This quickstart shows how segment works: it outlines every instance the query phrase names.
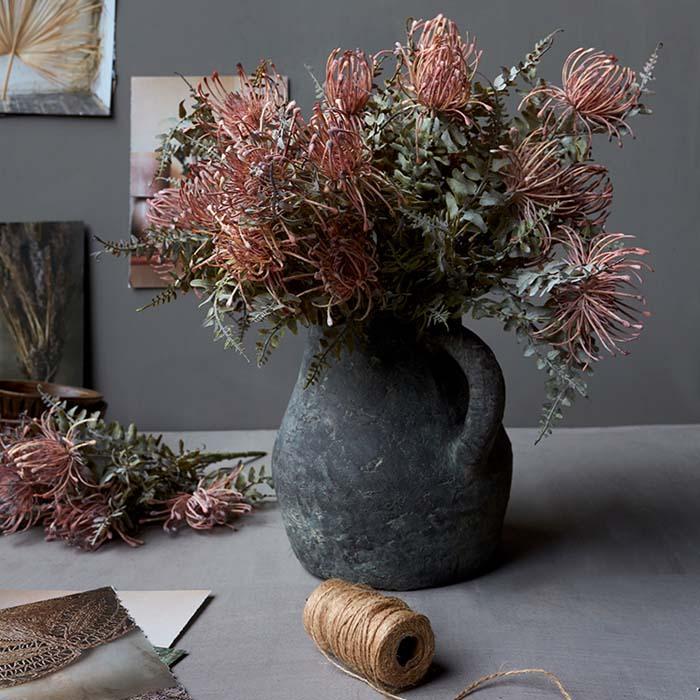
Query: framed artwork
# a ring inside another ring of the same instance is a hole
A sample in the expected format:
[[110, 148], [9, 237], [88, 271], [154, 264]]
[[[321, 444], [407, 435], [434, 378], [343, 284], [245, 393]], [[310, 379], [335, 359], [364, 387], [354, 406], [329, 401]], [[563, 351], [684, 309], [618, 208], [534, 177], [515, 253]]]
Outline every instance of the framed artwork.
[[[159, 171], [160, 162], [157, 150], [161, 144], [163, 135], [168, 133], [178, 122], [179, 104], [189, 105], [191, 100], [190, 86], [197, 86], [205, 76], [167, 76], [163, 77], [133, 77], [131, 83], [131, 181], [130, 185], [131, 223], [131, 233], [138, 237], [147, 226], [146, 216], [149, 200], [161, 189], [170, 185], [182, 175], [183, 164], [174, 160]], [[133, 288], [161, 288], [168, 285], [170, 266], [132, 255], [129, 268], [129, 285]], [[240, 89], [240, 78], [236, 76], [220, 76], [224, 87], [232, 92]]]
[[18, 114], [88, 116], [110, 116], [114, 77], [116, 0], [0, 0], [0, 113]]
[[30, 379], [79, 386], [83, 385], [84, 282], [85, 225], [81, 222], [45, 222], [41, 223], [0, 223], [0, 379]]

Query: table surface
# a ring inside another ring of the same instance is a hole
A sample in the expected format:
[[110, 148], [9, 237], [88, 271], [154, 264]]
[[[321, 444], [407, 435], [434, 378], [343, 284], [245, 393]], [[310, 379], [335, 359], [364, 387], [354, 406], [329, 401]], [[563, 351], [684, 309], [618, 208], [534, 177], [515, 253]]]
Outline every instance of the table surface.
[[[435, 668], [429, 683], [403, 694], [411, 700], [448, 700], [476, 677], [501, 669], [540, 666], [560, 675], [576, 700], [697, 700], [700, 677], [700, 426], [658, 426], [605, 429], [562, 430], [534, 448], [534, 430], [510, 429], [514, 450], [514, 483], [506, 523], [500, 566], [487, 575], [458, 585], [402, 594], [407, 603], [430, 617], [437, 641]], [[78, 552], [57, 543], [45, 544], [39, 531], [0, 540], [0, 588], [85, 589], [108, 585], [123, 589], [211, 588], [215, 596], [178, 643], [191, 653], [175, 670], [195, 700], [361, 700], [378, 697], [372, 690], [339, 672], [320, 656], [302, 628], [301, 615], [305, 599], [318, 582], [303, 570], [290, 551], [275, 505], [244, 519], [239, 530], [204, 534], [186, 531], [172, 537], [155, 529], [147, 533], [147, 544], [138, 550], [115, 544], [93, 554]], [[273, 431], [190, 433], [183, 436], [189, 446], [236, 450], [271, 449]], [[480, 700], [558, 697], [543, 680], [529, 679], [494, 685], [478, 692]]]

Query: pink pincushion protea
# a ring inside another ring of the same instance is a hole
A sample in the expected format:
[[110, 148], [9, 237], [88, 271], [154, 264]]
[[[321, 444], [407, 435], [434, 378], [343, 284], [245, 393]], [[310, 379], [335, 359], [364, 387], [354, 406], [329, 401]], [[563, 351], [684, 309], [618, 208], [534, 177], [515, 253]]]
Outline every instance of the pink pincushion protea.
[[351, 51], [342, 51], [338, 47], [329, 56], [326, 67], [325, 96], [328, 104], [349, 116], [356, 116], [365, 108], [371, 94], [373, 83], [373, 66], [365, 53], [359, 50]]
[[514, 202], [522, 220], [538, 226], [543, 234], [544, 251], [549, 249], [551, 232], [548, 220], [553, 217], [543, 215], [543, 210], [551, 210], [554, 219], [570, 219], [576, 221], [588, 221], [589, 225], [600, 226], [605, 222], [612, 197], [612, 189], [607, 170], [604, 166], [591, 163], [579, 163], [568, 165], [562, 161], [560, 143], [546, 139], [543, 131], [539, 130], [530, 134], [514, 148], [506, 147], [502, 149], [509, 161], [504, 171], [504, 179], [508, 193]]
[[39, 435], [21, 439], [11, 445], [7, 450], [7, 456], [19, 474], [35, 486], [36, 492], [42, 498], [64, 494], [69, 487], [80, 484], [90, 486], [95, 486], [87, 475], [80, 451], [84, 447], [92, 442], [77, 442], [74, 438], [74, 429], [64, 435], [57, 430], [51, 419], [51, 414], [47, 413], [39, 422]]
[[239, 91], [232, 93], [225, 88], [218, 74], [214, 73], [210, 79], [205, 79], [197, 90], [199, 99], [211, 107], [214, 123], [209, 126], [224, 138], [236, 141], [250, 134], [263, 132], [269, 123], [277, 121], [279, 109], [286, 105], [284, 82], [271, 64], [263, 63], [254, 76], [248, 76], [239, 63], [237, 69], [241, 85]]
[[109, 501], [109, 493], [101, 489], [61, 500], [57, 499], [44, 523], [46, 541], [61, 540], [72, 546], [88, 551], [95, 551], [116, 536], [130, 546], [136, 547], [144, 543], [127, 533], [120, 518], [120, 513], [115, 513]]
[[376, 289], [378, 268], [375, 249], [371, 240], [364, 232], [349, 230], [341, 226], [329, 228], [326, 238], [320, 240], [310, 253], [312, 261], [316, 263], [318, 270], [315, 277], [321, 282], [329, 300], [327, 307], [328, 324], [332, 324], [331, 306], [350, 302], [354, 311], [361, 311], [360, 318], [366, 317], [372, 309], [372, 296]]
[[477, 70], [481, 52], [477, 50], [475, 41], [462, 39], [457, 24], [441, 15], [430, 20], [413, 22], [409, 33], [411, 37], [420, 36], [415, 46], [400, 50], [408, 70], [409, 90], [417, 102], [436, 112], [457, 114], [469, 122], [465, 112], [472, 95], [472, 81]]
[[154, 512], [149, 520], [165, 520], [163, 528], [173, 533], [185, 524], [196, 530], [208, 530], [218, 526], [230, 526], [235, 519], [252, 511], [252, 506], [244, 500], [244, 496], [235, 488], [236, 479], [243, 465], [231, 473], [220, 477], [209, 484], [203, 478], [193, 493], [180, 494], [160, 504], [165, 508]]
[[610, 354], [627, 354], [621, 345], [637, 338], [644, 327], [638, 316], [649, 314], [638, 311], [639, 305], [644, 305], [645, 299], [634, 290], [635, 283], [641, 282], [640, 272], [650, 267], [638, 259], [649, 252], [641, 247], [620, 247], [622, 242], [634, 237], [618, 233], [601, 233], [587, 243], [572, 229], [561, 229], [561, 241], [566, 251], [564, 262], [579, 271], [582, 279], [555, 287], [552, 293], [551, 304], [554, 310], [553, 319], [538, 332], [540, 336], [548, 338], [554, 346], [564, 347], [571, 359], [584, 365], [601, 359], [598, 344]]
[[36, 498], [33, 486], [30, 482], [22, 478], [12, 465], [0, 463], [0, 531], [6, 534], [11, 534], [31, 528], [39, 522], [41, 515], [41, 510]]
[[616, 57], [593, 49], [580, 48], [571, 53], [565, 61], [562, 71], [562, 87], [546, 85], [535, 88], [522, 101], [527, 102], [538, 96], [546, 98], [540, 110], [540, 116], [546, 116], [545, 127], [558, 129], [571, 120], [575, 132], [583, 125], [590, 139], [593, 132], [604, 132], [621, 143], [622, 130], [631, 131], [625, 117], [638, 106], [641, 92], [637, 82], [636, 73], [631, 69], [618, 65]]

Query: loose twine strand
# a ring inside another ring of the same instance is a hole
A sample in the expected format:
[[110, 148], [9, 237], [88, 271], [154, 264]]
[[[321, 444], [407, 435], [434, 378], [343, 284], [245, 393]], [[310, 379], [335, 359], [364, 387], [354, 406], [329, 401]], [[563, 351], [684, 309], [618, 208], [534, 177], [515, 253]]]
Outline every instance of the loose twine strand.
[[[338, 579], [329, 579], [316, 588], [307, 601], [304, 611], [304, 626], [324, 657], [334, 666], [347, 675], [363, 682], [385, 697], [394, 700], [407, 700], [393, 692], [409, 688], [419, 683], [426, 674], [434, 656], [435, 644], [433, 632], [428, 618], [413, 611], [400, 598], [385, 596], [368, 587], [349, 583]], [[518, 676], [541, 676], [550, 681], [556, 688], [564, 700], [573, 700], [561, 681], [553, 672], [538, 667], [495, 672], [478, 678], [455, 696], [452, 700], [462, 700], [490, 682]]]

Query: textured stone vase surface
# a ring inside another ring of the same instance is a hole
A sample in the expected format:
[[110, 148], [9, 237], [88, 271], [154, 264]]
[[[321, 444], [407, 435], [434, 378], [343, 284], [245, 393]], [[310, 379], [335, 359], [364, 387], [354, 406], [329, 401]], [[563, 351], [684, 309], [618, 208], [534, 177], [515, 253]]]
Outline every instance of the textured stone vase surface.
[[490, 565], [498, 546], [511, 483], [512, 457], [510, 442], [503, 428], [504, 388], [502, 373], [493, 353], [475, 334], [459, 325], [445, 332], [418, 339], [414, 330], [383, 317], [372, 322], [367, 345], [330, 363], [316, 384], [305, 388], [308, 365], [319, 346], [319, 331], [311, 332], [298, 379], [276, 440], [273, 458], [274, 479], [285, 527], [295, 554], [306, 569], [320, 578], [338, 577], [384, 589], [404, 590], [441, 585], [474, 576]]

